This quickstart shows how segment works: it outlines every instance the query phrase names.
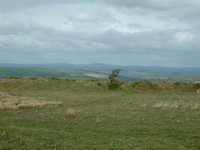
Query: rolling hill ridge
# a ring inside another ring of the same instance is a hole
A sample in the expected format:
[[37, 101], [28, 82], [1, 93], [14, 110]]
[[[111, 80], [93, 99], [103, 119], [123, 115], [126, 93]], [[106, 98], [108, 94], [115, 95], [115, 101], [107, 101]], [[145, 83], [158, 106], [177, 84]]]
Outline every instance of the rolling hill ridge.
[[109, 75], [113, 69], [119, 68], [122, 70], [119, 75], [118, 79], [124, 81], [136, 81], [140, 80], [161, 81], [181, 81], [200, 82], [200, 68], [171, 68], [167, 67], [147, 66], [123, 66], [103, 64], [98, 63], [92, 64], [76, 64], [56, 63], [54, 64], [0, 64], [0, 78], [6, 78], [11, 76], [22, 77], [52, 77], [65, 78], [83, 80], [97, 79], [101, 79], [106, 80]]

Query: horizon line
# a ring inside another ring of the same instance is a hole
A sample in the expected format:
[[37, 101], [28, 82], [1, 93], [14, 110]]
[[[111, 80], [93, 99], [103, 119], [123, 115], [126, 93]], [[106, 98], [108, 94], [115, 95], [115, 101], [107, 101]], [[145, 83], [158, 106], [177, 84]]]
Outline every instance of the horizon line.
[[53, 63], [0, 63], [0, 65], [53, 65], [57, 64], [70, 65], [96, 65], [94, 64], [99, 65], [105, 65], [109, 66], [124, 67], [150, 67], [165, 68], [175, 68], [173, 69], [177, 68], [184, 69], [184, 68], [189, 69], [200, 69], [200, 67], [190, 67], [186, 66], [188, 67], [184, 66], [182, 67], [178, 66], [180, 67], [165, 66], [161, 66], [149, 65], [150, 66], [144, 65], [117, 65], [113, 64], [101, 63], [87, 63], [77, 64], [62, 62], [57, 62]]

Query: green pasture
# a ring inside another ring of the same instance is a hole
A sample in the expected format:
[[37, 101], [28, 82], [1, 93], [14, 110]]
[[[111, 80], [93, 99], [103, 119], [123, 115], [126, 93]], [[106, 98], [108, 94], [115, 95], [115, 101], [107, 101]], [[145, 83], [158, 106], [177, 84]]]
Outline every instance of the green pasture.
[[[0, 110], [0, 149], [3, 150], [35, 150], [47, 150], [51, 149], [56, 150], [132, 150], [200, 150], [200, 96], [197, 92], [199, 85], [194, 83], [185, 83], [151, 82], [147, 81], [133, 82], [121, 82], [119, 88], [115, 89], [109, 89], [108, 84], [106, 80], [75, 80], [51, 78], [17, 78], [15, 79], [0, 79], [0, 92], [17, 98], [24, 97], [36, 99], [41, 99], [45, 101], [53, 101], [62, 102], [63, 106], [55, 107], [28, 108], [13, 110]], [[67, 114], [69, 109], [73, 110], [73, 117], [68, 117]]]

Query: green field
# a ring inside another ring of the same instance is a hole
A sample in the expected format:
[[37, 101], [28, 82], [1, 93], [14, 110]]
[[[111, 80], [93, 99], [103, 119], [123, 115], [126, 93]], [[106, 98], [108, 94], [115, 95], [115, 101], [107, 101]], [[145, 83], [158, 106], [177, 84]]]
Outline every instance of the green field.
[[[121, 82], [121, 86], [117, 89], [109, 89], [107, 85], [107, 81], [99, 80], [76, 80], [72, 80], [52, 78], [21, 78], [17, 79], [0, 79], [0, 150], [11, 150], [16, 149], [23, 150], [31, 149], [44, 150], [55, 149], [60, 150], [64, 149], [69, 150], [127, 150], [131, 149], [142, 150], [200, 150], [200, 96], [197, 92], [200, 87], [198, 83], [179, 83], [157, 82], [154, 83], [146, 81], [134, 82]], [[62, 105], [54, 106], [38, 104], [33, 106], [31, 101], [56, 102], [62, 103]], [[27, 101], [26, 105], [23, 104]]]
[[[52, 77], [65, 78], [77, 80], [82, 80], [97, 79], [94, 77], [89, 75], [96, 74], [100, 74], [95, 72], [83, 70], [67, 69], [63, 69], [45, 68], [15, 68], [11, 67], [3, 68], [5, 67], [0, 67], [0, 78], [17, 77]], [[104, 79], [106, 77], [104, 77], [100, 79]]]

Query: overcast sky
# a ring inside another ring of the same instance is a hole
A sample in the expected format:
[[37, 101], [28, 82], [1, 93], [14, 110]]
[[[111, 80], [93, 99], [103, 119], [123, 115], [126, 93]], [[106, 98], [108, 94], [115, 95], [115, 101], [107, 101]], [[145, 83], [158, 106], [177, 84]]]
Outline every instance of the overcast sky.
[[0, 63], [63, 63], [80, 64], [99, 63], [103, 63], [119, 65], [162, 66], [169, 67], [200, 67], [200, 0], [0, 0]]

